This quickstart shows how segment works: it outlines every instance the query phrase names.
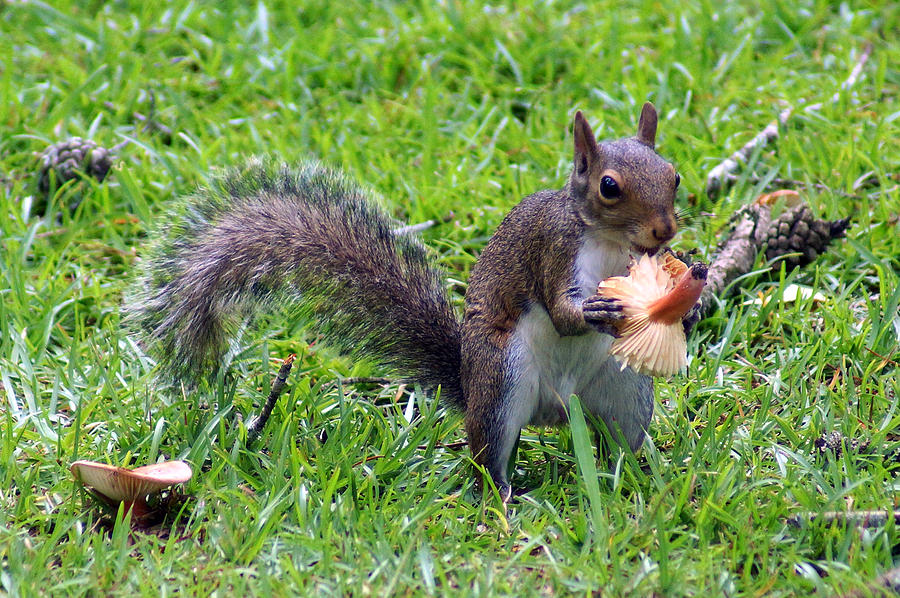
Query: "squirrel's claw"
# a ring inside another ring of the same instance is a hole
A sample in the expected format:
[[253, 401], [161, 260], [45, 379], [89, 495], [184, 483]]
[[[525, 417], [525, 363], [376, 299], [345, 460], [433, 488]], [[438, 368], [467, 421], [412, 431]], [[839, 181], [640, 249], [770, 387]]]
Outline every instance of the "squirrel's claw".
[[598, 331], [616, 337], [620, 336], [615, 324], [623, 319], [624, 315], [622, 311], [623, 307], [620, 300], [599, 295], [593, 295], [583, 301], [582, 309], [585, 321], [592, 326]]

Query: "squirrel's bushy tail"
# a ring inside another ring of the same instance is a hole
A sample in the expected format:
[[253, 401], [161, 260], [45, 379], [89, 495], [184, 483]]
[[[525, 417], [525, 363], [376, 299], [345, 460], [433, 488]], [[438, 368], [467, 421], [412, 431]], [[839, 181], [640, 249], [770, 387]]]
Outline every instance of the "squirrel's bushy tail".
[[157, 232], [159, 238], [147, 257], [136, 290], [126, 302], [126, 319], [141, 329], [164, 373], [185, 381], [215, 372], [242, 318], [280, 302], [315, 315], [326, 341], [353, 354], [368, 356], [429, 388], [442, 386], [442, 397], [458, 407], [464, 406], [459, 381], [460, 357], [460, 326], [446, 295], [440, 273], [430, 264], [424, 247], [413, 237], [393, 234], [391, 220], [372, 203], [363, 189], [340, 173], [311, 162], [291, 167], [265, 158], [211, 179], [208, 186], [182, 203]]

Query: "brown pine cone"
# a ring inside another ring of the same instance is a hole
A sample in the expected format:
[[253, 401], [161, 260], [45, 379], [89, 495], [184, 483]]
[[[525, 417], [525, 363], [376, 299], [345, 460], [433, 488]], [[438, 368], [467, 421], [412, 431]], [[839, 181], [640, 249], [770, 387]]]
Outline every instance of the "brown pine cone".
[[40, 167], [38, 183], [39, 189], [45, 193], [51, 190], [51, 171], [55, 174], [55, 181], [56, 187], [76, 177], [81, 173], [91, 176], [101, 181], [105, 178], [112, 164], [112, 151], [97, 145], [94, 141], [74, 137], [68, 140], [51, 145], [40, 155]]
[[756, 201], [740, 208], [731, 217], [726, 238], [719, 245], [711, 258], [706, 287], [701, 297], [702, 308], [700, 317], [706, 317], [717, 303], [717, 299], [724, 299], [727, 293], [736, 291], [730, 284], [751, 270], [759, 252], [764, 251], [768, 260], [789, 254], [797, 254], [784, 259], [788, 270], [811, 262], [824, 252], [832, 240], [843, 236], [850, 223], [849, 218], [832, 221], [815, 219], [806, 204], [802, 202], [786, 209], [774, 219], [769, 203]]
[[832, 221], [816, 219], [806, 204], [801, 204], [785, 211], [772, 221], [767, 231], [765, 248], [767, 261], [788, 254], [797, 254], [784, 258], [788, 269], [809, 264], [824, 252], [830, 241], [843, 236], [850, 222], [849, 218]]

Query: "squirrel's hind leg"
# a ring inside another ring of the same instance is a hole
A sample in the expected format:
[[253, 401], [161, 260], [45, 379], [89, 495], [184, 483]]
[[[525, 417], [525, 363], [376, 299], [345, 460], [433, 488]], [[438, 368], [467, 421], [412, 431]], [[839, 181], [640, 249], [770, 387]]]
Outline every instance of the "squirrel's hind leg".
[[[508, 474], [521, 430], [530, 420], [538, 402], [538, 374], [525, 364], [512, 363], [517, 357], [486, 342], [471, 343], [463, 353], [463, 386], [466, 397], [465, 425], [469, 444], [475, 462], [484, 467], [499, 490], [505, 503], [512, 495]], [[479, 359], [470, 359], [474, 354], [481, 354]], [[515, 375], [504, 376], [504, 372], [515, 372]], [[472, 344], [480, 345], [473, 350]]]
[[633, 452], [637, 451], [643, 443], [651, 420], [654, 406], [653, 381], [650, 377], [636, 372], [630, 368], [621, 369], [621, 365], [614, 358], [608, 358], [582, 388], [577, 389], [576, 393], [587, 411], [604, 422], [611, 438], [621, 444], [623, 439]]

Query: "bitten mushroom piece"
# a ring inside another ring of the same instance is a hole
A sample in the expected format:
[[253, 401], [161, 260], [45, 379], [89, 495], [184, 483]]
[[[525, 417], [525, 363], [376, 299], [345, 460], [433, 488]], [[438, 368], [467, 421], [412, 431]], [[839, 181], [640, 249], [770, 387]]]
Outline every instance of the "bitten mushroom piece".
[[652, 376], [668, 376], [678, 372], [687, 364], [685, 335], [682, 320], [697, 302], [706, 281], [707, 265], [698, 262], [689, 267], [669, 252], [660, 257], [644, 255], [630, 267], [629, 276], [608, 278], [599, 284], [598, 294], [621, 301], [624, 318], [616, 325], [620, 336], [611, 344], [610, 353], [625, 367], [630, 366], [637, 371]]
[[134, 515], [139, 517], [147, 514], [150, 510], [146, 500], [148, 495], [161, 491], [171, 486], [189, 481], [193, 475], [189, 465], [182, 461], [170, 461], [128, 469], [91, 461], [75, 461], [70, 468], [77, 481], [91, 487], [102, 498], [113, 504], [120, 502], [125, 503], [125, 511], [132, 510]]

